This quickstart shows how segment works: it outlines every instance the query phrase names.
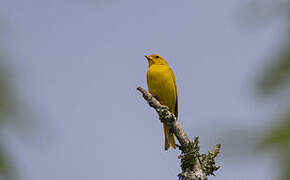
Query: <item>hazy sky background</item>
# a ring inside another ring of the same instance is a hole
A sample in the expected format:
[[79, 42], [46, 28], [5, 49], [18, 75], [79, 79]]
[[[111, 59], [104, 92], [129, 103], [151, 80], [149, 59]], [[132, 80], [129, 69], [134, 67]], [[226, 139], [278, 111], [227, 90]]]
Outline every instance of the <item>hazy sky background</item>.
[[177, 151], [164, 152], [163, 148], [164, 142], [162, 126], [153, 110], [149, 108], [141, 96], [136, 90], [137, 86], [146, 87], [146, 73], [148, 66], [144, 55], [158, 53], [164, 57], [175, 72], [178, 87], [180, 110], [179, 120], [190, 137], [200, 136], [202, 152], [206, 153], [217, 143], [222, 143], [222, 153], [217, 159], [217, 164], [223, 166], [212, 179], [218, 180], [231, 179], [237, 180], [252, 179], [269, 180], [276, 176], [272, 168], [277, 167], [272, 162], [272, 157], [263, 153], [251, 154], [250, 146], [257, 144], [257, 135], [251, 132], [262, 132], [265, 127], [269, 126], [270, 120], [277, 108], [267, 101], [256, 98], [254, 93], [255, 78], [267, 63], [265, 59], [277, 42], [281, 28], [279, 22], [266, 25], [256, 29], [247, 28], [246, 20], [242, 18], [247, 1], [241, 0], [232, 1], [160, 0], [148, 0], [144, 1], [132, 0], [115, 1], [109, 0], [48, 0], [0, 0], [0, 26], [3, 46], [8, 57], [7, 63], [11, 68], [16, 91], [24, 104], [30, 109], [28, 127], [25, 134], [9, 131], [5, 133], [6, 139], [21, 180], [78, 180], [115, 179], [131, 180], [162, 179], [176, 179], [180, 170]]

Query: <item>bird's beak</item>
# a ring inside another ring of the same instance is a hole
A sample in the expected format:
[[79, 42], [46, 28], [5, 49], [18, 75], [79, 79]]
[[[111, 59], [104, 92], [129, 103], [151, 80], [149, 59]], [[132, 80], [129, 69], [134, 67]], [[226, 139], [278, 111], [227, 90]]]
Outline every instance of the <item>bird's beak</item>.
[[145, 56], [145, 57], [148, 61], [151, 60], [151, 57], [146, 55]]

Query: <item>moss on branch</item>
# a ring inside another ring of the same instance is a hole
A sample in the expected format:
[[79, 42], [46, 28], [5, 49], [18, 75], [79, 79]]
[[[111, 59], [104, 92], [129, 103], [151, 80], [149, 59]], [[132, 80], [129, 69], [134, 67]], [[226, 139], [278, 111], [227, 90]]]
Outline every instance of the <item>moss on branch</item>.
[[154, 108], [158, 114], [159, 118], [161, 122], [166, 124], [174, 134], [181, 145], [177, 145], [181, 151], [181, 155], [178, 157], [181, 161], [181, 168], [182, 172], [178, 176], [179, 180], [207, 180], [207, 176], [215, 174], [213, 173], [221, 167], [215, 165], [215, 158], [220, 152], [221, 145], [217, 144], [212, 151], [209, 151], [208, 154], [200, 154], [199, 138], [195, 136], [194, 141], [191, 141], [182, 128], [179, 122], [177, 121], [175, 116], [169, 110], [169, 108], [163, 105], [149, 93], [141, 87], [138, 87], [137, 90], [141, 92], [144, 98], [152, 108]]

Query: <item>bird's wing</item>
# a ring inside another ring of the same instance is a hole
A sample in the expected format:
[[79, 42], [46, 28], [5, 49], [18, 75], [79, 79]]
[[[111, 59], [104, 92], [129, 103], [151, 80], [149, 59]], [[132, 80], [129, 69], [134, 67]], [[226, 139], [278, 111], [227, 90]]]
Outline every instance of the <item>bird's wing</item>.
[[172, 70], [170, 68], [170, 71], [172, 78], [174, 82], [175, 90], [176, 94], [176, 98], [175, 111], [175, 115], [177, 119], [178, 115], [178, 96], [176, 82], [174, 74]]

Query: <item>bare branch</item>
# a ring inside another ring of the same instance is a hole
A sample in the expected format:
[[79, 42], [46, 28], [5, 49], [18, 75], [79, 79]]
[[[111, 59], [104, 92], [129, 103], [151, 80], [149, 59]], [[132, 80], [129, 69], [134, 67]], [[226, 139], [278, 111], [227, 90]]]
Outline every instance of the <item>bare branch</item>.
[[138, 86], [137, 90], [141, 92], [144, 98], [152, 108], [154, 108], [158, 114], [159, 118], [161, 122], [166, 124], [174, 134], [178, 140], [180, 144], [178, 146], [182, 153], [179, 157], [181, 160], [181, 166], [182, 172], [178, 176], [180, 180], [207, 180], [207, 175], [214, 175], [213, 172], [217, 170], [219, 167], [215, 165], [214, 159], [218, 154], [220, 150], [220, 145], [216, 145], [216, 147], [210, 152], [207, 155], [205, 154], [200, 155], [198, 143], [199, 143], [198, 137], [195, 137], [194, 142], [191, 141], [185, 132], [182, 128], [180, 124], [176, 119], [175, 115], [170, 112], [168, 107], [163, 105], [155, 98], [148, 92], [144, 89]]

